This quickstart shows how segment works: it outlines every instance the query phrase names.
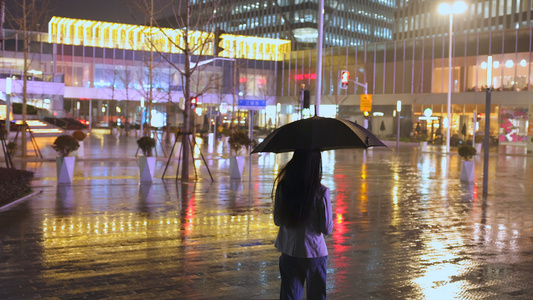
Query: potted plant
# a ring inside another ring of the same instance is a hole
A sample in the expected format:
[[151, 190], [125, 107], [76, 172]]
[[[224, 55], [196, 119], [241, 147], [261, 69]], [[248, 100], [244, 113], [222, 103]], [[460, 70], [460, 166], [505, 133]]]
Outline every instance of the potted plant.
[[135, 135], [136, 137], [141, 136], [141, 130], [140, 130], [141, 128], [140, 124], [134, 124], [133, 126], [134, 132], [135, 130]]
[[228, 142], [230, 146], [230, 150], [234, 155], [230, 155], [230, 178], [235, 179], [241, 179], [242, 177], [244, 162], [245, 161], [244, 156], [240, 156], [241, 151], [244, 146], [249, 146], [253, 143], [248, 136], [244, 131], [234, 130], [230, 135]]
[[16, 150], [17, 150], [17, 146], [16, 143], [12, 142], [9, 142], [6, 146], [6, 148], [8, 152], [9, 155], [12, 156], [14, 155]]
[[469, 145], [463, 145], [458, 148], [458, 154], [464, 159], [461, 172], [461, 181], [470, 182], [475, 182], [475, 166], [474, 161], [470, 160], [477, 154], [477, 150], [473, 146]]
[[422, 133], [422, 134], [419, 135], [418, 138], [420, 144], [420, 148], [422, 152], [425, 152], [427, 149], [427, 141], [428, 137], [427, 134]]
[[72, 181], [75, 159], [75, 157], [68, 157], [71, 153], [79, 148], [79, 144], [77, 140], [73, 136], [69, 135], [62, 135], [58, 136], [52, 145], [52, 148], [57, 152], [58, 156], [56, 159], [57, 175], [58, 183], [71, 183]]
[[73, 137], [77, 140], [79, 144], [79, 148], [78, 148], [76, 153], [78, 157], [83, 157], [84, 155], [84, 143], [83, 141], [86, 137], [86, 133], [85, 133], [81, 130], [75, 130], [72, 134]]
[[156, 145], [155, 139], [145, 136], [138, 139], [137, 143], [144, 156], [140, 156], [138, 162], [140, 170], [141, 181], [153, 181], [156, 159], [156, 158], [152, 156], [152, 150]]

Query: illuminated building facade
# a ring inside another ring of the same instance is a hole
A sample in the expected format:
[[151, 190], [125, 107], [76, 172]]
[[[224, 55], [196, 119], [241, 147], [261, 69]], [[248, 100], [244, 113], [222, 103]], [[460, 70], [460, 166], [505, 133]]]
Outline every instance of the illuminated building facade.
[[[528, 0], [471, 0], [466, 2], [468, 7], [465, 13], [454, 16], [454, 32], [457, 34], [466, 34], [475, 35], [479, 32], [496, 32], [504, 30], [530, 28], [533, 24], [532, 18], [533, 2]], [[428, 38], [449, 33], [449, 20], [439, 15], [437, 9], [439, 4], [447, 1], [419, 0], [420, 1], [399, 0], [397, 10], [395, 16], [395, 29], [394, 39], [398, 40], [420, 38]]]
[[[31, 89], [28, 104], [44, 108], [54, 115], [62, 117], [66, 114], [77, 118], [100, 122], [117, 121], [140, 123], [140, 104], [144, 98], [147, 106], [151, 95], [152, 113], [155, 117], [154, 126], [160, 127], [166, 125], [164, 115], [168, 113], [175, 116], [174, 124], [180, 124], [180, 110], [184, 106], [182, 77], [173, 65], [183, 67], [183, 54], [169, 40], [178, 41], [182, 39], [180, 30], [152, 28], [134, 25], [54, 17], [49, 23], [49, 33], [35, 33], [32, 43], [33, 65], [32, 74], [40, 74], [30, 81], [30, 86], [36, 86], [38, 81], [46, 81], [40, 85], [50, 86], [49, 80], [59, 81], [59, 88], [53, 88], [55, 99], [40, 91]], [[225, 50], [213, 61], [212, 34], [204, 32], [191, 32], [191, 43], [207, 45], [191, 59], [210, 62], [201, 66], [193, 79], [193, 92], [206, 91], [198, 98], [203, 108], [209, 111], [211, 106], [222, 107], [224, 111], [233, 111], [233, 103], [238, 98], [266, 100], [274, 106], [276, 64], [282, 57], [283, 53], [290, 51], [290, 41], [224, 34], [224, 42], [238, 45], [230, 60]], [[3, 54], [0, 60], [0, 69], [4, 69], [3, 77], [15, 77], [13, 102], [21, 102], [21, 87], [22, 61], [16, 33], [12, 31], [2, 50]], [[152, 79], [148, 78], [150, 65], [152, 69]], [[237, 90], [239, 94], [233, 97], [233, 90]], [[0, 80], [1, 85], [6, 80]]]
[[[533, 26], [527, 25], [529, 13], [524, 11], [515, 17], [522, 20], [519, 27], [455, 32], [453, 47], [451, 116], [447, 115], [448, 69], [448, 34], [421, 33], [414, 37], [382, 42], [367, 42], [356, 46], [324, 47], [324, 58], [321, 115], [342, 117], [363, 123], [364, 117], [360, 109], [360, 95], [365, 91], [359, 84], [367, 84], [368, 94], [373, 95], [369, 124], [379, 136], [385, 137], [396, 132], [394, 111], [398, 100], [402, 101], [402, 137], [410, 137], [419, 122], [429, 139], [435, 139], [439, 130], [451, 126], [452, 135], [467, 140], [483, 127], [485, 120], [485, 89], [490, 81], [493, 87], [491, 113], [491, 137], [502, 142], [524, 143], [533, 130], [528, 113], [533, 112], [533, 67], [532, 62]], [[110, 119], [123, 118], [134, 123], [139, 123], [141, 98], [146, 98], [147, 80], [146, 64], [148, 52], [142, 43], [143, 36], [158, 36], [147, 28], [120, 24], [60, 18], [50, 22], [50, 33], [35, 33], [31, 49], [35, 56], [32, 62], [30, 91], [32, 95], [28, 102], [48, 109], [59, 116], [67, 114], [86, 119], [92, 110], [92, 123]], [[291, 51], [290, 40], [251, 38], [228, 34], [223, 40], [242, 39], [237, 75], [235, 77], [233, 61], [219, 60], [208, 63], [196, 81], [197, 86], [207, 85], [205, 78], [215, 74], [222, 79], [214, 83], [213, 90], [199, 98], [199, 106], [204, 113], [216, 106], [221, 111], [230, 111], [235, 99], [267, 99], [267, 108], [261, 111], [256, 125], [261, 126], [284, 124], [299, 117], [302, 84], [311, 91], [311, 105], [315, 102], [316, 52], [312, 49]], [[155, 60], [154, 101], [154, 113], [166, 114], [168, 99], [175, 104], [170, 112], [179, 117], [179, 106], [183, 104], [180, 77], [161, 56]], [[13, 33], [7, 33], [0, 60], [1, 73], [20, 78], [21, 64], [20, 44]], [[169, 61], [180, 64], [182, 55], [161, 43]], [[350, 72], [350, 80], [346, 89], [340, 88], [340, 74], [344, 69]], [[421, 120], [427, 107], [432, 110], [435, 121]], [[492, 77], [487, 81], [488, 57], [492, 57]], [[446, 16], [434, 15], [435, 23], [445, 23]], [[383, 121], [387, 130], [377, 131]], [[0, 91], [3, 91], [4, 80], [0, 78]], [[456, 22], [457, 28], [462, 27], [459, 17]], [[221, 58], [230, 58], [222, 51]], [[199, 33], [198, 38], [208, 38]]]
[[[277, 1], [261, 0], [241, 0], [235, 1], [223, 0], [216, 14], [215, 25], [228, 33], [251, 36], [286, 39], [292, 42], [293, 50], [309, 49], [314, 48], [318, 34], [318, 22], [317, 18], [318, 0], [281, 0]], [[324, 18], [324, 46], [349, 46], [360, 45], [365, 42], [382, 42], [392, 39], [394, 23], [395, 0], [336, 1], [324, 0], [325, 13]]]
[[[474, 133], [483, 131], [485, 124], [485, 93], [488, 83], [492, 84], [491, 126], [490, 133], [494, 141], [518, 143], [530, 142], [533, 135], [533, 122], [529, 122], [528, 113], [533, 112], [533, 66], [532, 62], [533, 26], [525, 28], [501, 30], [454, 35], [452, 72], [451, 117], [447, 113], [448, 73], [448, 36], [438, 36], [380, 43], [366, 43], [360, 46], [334, 47], [324, 49], [321, 107], [320, 112], [322, 116], [338, 117], [364, 123], [365, 118], [360, 108], [364, 88], [354, 83], [367, 84], [368, 94], [372, 94], [372, 110], [369, 118], [370, 126], [380, 137], [395, 136], [397, 120], [395, 114], [397, 101], [402, 100], [401, 137], [410, 138], [419, 123], [428, 140], [438, 140], [446, 127], [451, 125], [451, 136], [456, 140], [471, 140]], [[311, 49], [287, 53], [282, 64], [277, 98], [282, 116], [281, 124], [300, 118], [300, 97], [302, 84], [311, 91], [316, 91], [316, 54]], [[350, 72], [350, 80], [346, 89], [341, 89], [341, 73], [344, 69]], [[488, 56], [492, 57], [492, 77], [487, 82]], [[432, 109], [434, 121], [423, 120], [426, 108]], [[312, 92], [310, 102], [316, 101]], [[379, 130], [383, 121], [385, 130]]]

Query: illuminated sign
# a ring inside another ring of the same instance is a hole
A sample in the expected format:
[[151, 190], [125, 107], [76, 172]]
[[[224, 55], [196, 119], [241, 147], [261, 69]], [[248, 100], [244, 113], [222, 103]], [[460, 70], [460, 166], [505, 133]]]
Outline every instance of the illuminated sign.
[[[107, 22], [59, 17], [52, 17], [48, 25], [49, 43], [72, 45], [80, 45], [96, 47], [146, 51], [152, 49], [159, 52], [168, 53], [183, 53], [182, 49], [186, 48], [183, 30], [179, 29], [153, 27], [138, 25]], [[193, 55], [218, 55], [218, 57], [251, 59], [273, 61], [281, 61], [285, 53], [291, 53], [291, 41], [287, 40], [228, 34], [222, 32], [219, 28], [218, 32], [206, 32], [194, 30], [188, 30], [188, 41], [195, 45], [207, 45], [203, 47], [194, 47]], [[218, 43], [215, 50], [215, 38]]]
[[433, 117], [432, 114], [433, 113], [431, 109], [430, 108], [426, 108], [424, 111], [424, 117], [419, 117], [419, 120], [436, 120], [439, 118], [437, 117]]
[[372, 95], [370, 94], [362, 94], [360, 97], [360, 111], [372, 111]]
[[298, 74], [294, 76], [295, 80], [302, 80], [309, 79], [313, 80], [316, 79], [316, 73], [309, 73], [307, 74]]
[[239, 99], [238, 102], [238, 107], [239, 109], [252, 110], [260, 110], [265, 109], [266, 105], [266, 100], [253, 100]]

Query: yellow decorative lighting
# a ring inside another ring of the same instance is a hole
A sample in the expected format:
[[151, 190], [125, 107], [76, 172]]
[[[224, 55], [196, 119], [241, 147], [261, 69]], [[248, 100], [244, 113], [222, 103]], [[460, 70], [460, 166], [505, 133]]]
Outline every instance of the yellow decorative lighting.
[[[183, 53], [180, 49], [184, 47], [183, 38], [183, 30], [179, 29], [151, 27], [138, 25], [116, 23], [57, 17], [53, 17], [48, 24], [49, 30], [49, 42], [58, 44], [77, 45], [144, 51], [152, 50], [165, 53]], [[220, 46], [226, 50], [219, 53], [219, 57], [277, 61], [283, 60], [283, 53], [289, 53], [291, 48], [291, 42], [286, 40], [227, 34], [223, 34]], [[196, 31], [192, 30], [188, 32], [190, 43], [196, 45], [206, 45], [206, 47], [195, 47], [194, 55], [213, 55], [213, 48], [214, 34], [209, 32]]]

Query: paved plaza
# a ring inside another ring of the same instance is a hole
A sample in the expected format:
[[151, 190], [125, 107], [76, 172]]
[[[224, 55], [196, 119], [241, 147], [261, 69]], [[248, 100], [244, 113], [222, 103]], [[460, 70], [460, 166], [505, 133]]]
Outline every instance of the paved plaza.
[[[95, 131], [84, 143], [84, 156], [76, 161], [74, 179], [72, 185], [57, 185], [55, 154], [49, 145], [54, 138], [37, 138], [44, 158], [15, 159], [15, 167], [34, 171], [33, 190], [38, 193], [18, 205], [0, 212], [0, 299], [277, 299], [279, 291], [278, 251], [273, 246], [277, 231], [272, 219], [272, 184], [277, 171], [290, 158], [289, 154], [252, 154], [251, 173], [248, 155], [242, 180], [231, 180], [229, 174], [229, 151], [220, 141], [211, 147], [203, 144], [202, 151], [215, 181], [211, 181], [209, 174], [201, 159], [196, 160], [198, 180], [186, 182], [176, 181], [177, 160], [164, 157], [162, 148], [168, 153], [173, 144], [157, 143], [158, 160], [154, 183], [140, 184], [137, 163], [135, 137], [117, 137]], [[402, 145], [397, 151], [394, 142], [389, 149], [323, 151], [323, 184], [330, 187], [334, 219], [334, 231], [328, 238], [328, 299], [533, 299], [533, 156], [524, 154], [523, 147], [502, 146], [490, 152], [488, 196], [482, 197], [483, 156], [476, 157], [476, 182], [471, 184], [460, 182], [461, 159], [456, 153], [446, 154], [438, 147], [422, 153], [416, 145]], [[169, 161], [165, 179], [160, 179]]]

